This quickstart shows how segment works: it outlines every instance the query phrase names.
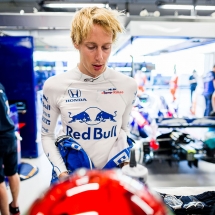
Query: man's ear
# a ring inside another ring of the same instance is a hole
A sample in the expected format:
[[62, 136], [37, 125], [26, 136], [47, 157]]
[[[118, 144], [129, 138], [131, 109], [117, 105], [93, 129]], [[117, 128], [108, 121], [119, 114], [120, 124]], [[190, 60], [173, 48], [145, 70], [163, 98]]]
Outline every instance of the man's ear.
[[79, 49], [79, 45], [74, 43], [73, 44], [76, 49]]

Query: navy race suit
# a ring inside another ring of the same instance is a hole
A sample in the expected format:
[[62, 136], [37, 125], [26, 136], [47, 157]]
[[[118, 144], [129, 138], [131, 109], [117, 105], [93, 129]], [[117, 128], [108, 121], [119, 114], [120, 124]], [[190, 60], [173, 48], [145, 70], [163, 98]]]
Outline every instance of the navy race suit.
[[[54, 143], [57, 137], [63, 135], [68, 135], [81, 145], [94, 164], [96, 168], [102, 169], [105, 165], [110, 157], [111, 152], [114, 147], [123, 146], [124, 148], [128, 147], [127, 140], [129, 133], [128, 125], [129, 115], [131, 111], [132, 105], [136, 97], [137, 85], [134, 79], [114, 70], [107, 68], [100, 76], [93, 78], [84, 74], [77, 67], [72, 70], [52, 77], [45, 82], [43, 90], [43, 106], [42, 129], [42, 142], [44, 150], [47, 156], [52, 164], [57, 175], [67, 170], [62, 158], [57, 148]], [[55, 134], [56, 123], [60, 115], [62, 123], [62, 130], [57, 134]]]
[[14, 133], [14, 124], [12, 120], [10, 119], [9, 114], [9, 108], [8, 101], [7, 97], [5, 93], [5, 90], [2, 84], [0, 82], [0, 138], [8, 134]]
[[17, 171], [17, 148], [14, 129], [14, 124], [12, 120], [9, 115], [9, 106], [7, 97], [5, 93], [5, 90], [2, 84], [0, 82], [0, 185], [5, 179], [5, 175], [10, 176], [14, 175]]

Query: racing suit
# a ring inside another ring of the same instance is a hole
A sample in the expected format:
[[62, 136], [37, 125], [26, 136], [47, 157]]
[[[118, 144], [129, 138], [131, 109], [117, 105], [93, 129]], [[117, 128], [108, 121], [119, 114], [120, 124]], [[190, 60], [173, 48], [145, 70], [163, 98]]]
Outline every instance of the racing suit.
[[7, 97], [5, 93], [5, 89], [1, 83], [0, 84], [0, 183], [4, 182], [4, 178], [6, 174], [6, 176], [10, 176], [14, 175], [17, 171], [17, 148], [15, 135], [14, 130], [15, 127], [13, 122], [9, 115], [9, 108], [8, 101]]
[[[42, 142], [45, 153], [54, 167], [55, 172], [58, 175], [67, 170], [58, 149], [54, 144], [56, 139], [55, 130], [56, 125], [59, 115], [61, 118], [62, 128], [56, 136], [69, 135], [82, 147], [94, 164], [96, 168], [102, 169], [111, 157], [112, 149], [115, 148], [121, 150], [128, 147], [127, 138], [129, 134], [128, 124], [129, 116], [132, 106], [136, 97], [137, 89], [137, 85], [134, 79], [114, 70], [107, 68], [100, 76], [93, 78], [84, 74], [76, 67], [70, 71], [51, 77], [45, 82], [43, 90], [43, 106], [42, 129]], [[116, 163], [123, 159], [126, 160], [126, 158], [117, 158]]]

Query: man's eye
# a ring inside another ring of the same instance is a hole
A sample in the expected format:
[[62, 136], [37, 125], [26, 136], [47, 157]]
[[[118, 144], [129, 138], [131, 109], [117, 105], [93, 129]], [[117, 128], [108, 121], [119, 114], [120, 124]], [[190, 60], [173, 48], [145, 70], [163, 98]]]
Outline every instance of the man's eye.
[[88, 46], [88, 49], [93, 50], [95, 47], [96, 46]]
[[111, 48], [110, 47], [103, 47], [103, 50], [107, 50]]

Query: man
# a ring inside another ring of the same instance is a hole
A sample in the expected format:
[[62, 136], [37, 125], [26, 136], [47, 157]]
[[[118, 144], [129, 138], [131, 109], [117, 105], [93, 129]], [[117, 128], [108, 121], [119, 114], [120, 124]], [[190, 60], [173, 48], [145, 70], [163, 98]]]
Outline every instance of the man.
[[190, 86], [191, 96], [191, 104], [192, 102], [192, 98], [194, 90], [195, 91], [197, 84], [197, 77], [196, 70], [193, 70], [193, 74], [189, 77]]
[[176, 96], [175, 96], [177, 88], [178, 88], [178, 77], [176, 73], [176, 69], [174, 67], [174, 73], [172, 77], [171, 76], [170, 85], [170, 92], [172, 96], [172, 101], [174, 102], [176, 100]]
[[208, 72], [204, 77], [203, 79], [204, 83], [204, 89], [203, 93], [204, 97], [205, 97], [206, 107], [205, 111], [204, 116], [209, 116], [211, 114], [212, 108], [212, 96], [214, 92], [215, 86], [215, 64], [213, 67], [213, 70]]
[[138, 70], [135, 75], [134, 78], [136, 81], [138, 86], [138, 90], [139, 92], [137, 93], [141, 95], [145, 90], [145, 86], [147, 81], [147, 78], [145, 74], [140, 70]]
[[75, 145], [84, 150], [95, 168], [102, 169], [105, 167], [109, 160], [114, 158], [114, 162], [118, 165], [123, 166], [129, 158], [125, 152], [122, 156], [114, 157], [113, 149], [117, 151], [127, 149], [128, 145], [127, 140], [129, 133], [128, 125], [129, 115], [136, 96], [137, 85], [134, 79], [107, 67], [107, 62], [111, 53], [112, 45], [116, 40], [117, 34], [123, 32], [123, 28], [118, 20], [119, 12], [103, 8], [91, 7], [89, 8], [84, 8], [77, 12], [73, 19], [71, 30], [71, 37], [74, 45], [80, 54], [80, 61], [76, 68], [69, 71], [50, 78], [45, 82], [43, 92], [42, 144], [46, 154], [53, 166], [55, 172], [59, 179], [68, 175], [68, 171], [58, 149], [55, 145], [55, 128], [58, 117], [61, 116], [62, 126], [63, 127], [58, 136], [69, 135], [76, 141]]
[[[18, 202], [19, 186], [20, 179], [17, 173], [17, 148], [14, 130], [14, 125], [12, 121], [9, 116], [9, 107], [7, 99], [3, 85], [0, 82], [0, 140], [0, 211], [2, 215], [6, 215], [13, 214], [20, 215]], [[10, 188], [12, 196], [12, 201], [8, 207], [8, 196], [4, 180], [5, 180], [5, 174], [8, 178]]]

